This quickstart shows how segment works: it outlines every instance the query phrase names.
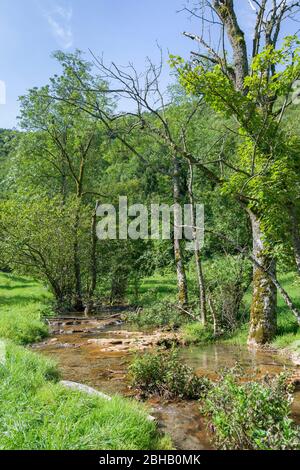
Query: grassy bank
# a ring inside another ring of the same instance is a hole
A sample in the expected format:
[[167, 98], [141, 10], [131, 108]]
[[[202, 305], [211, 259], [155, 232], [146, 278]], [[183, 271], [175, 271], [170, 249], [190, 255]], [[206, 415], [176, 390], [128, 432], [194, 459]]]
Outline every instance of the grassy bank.
[[[294, 316], [286, 305], [282, 297], [278, 294], [277, 305], [277, 333], [271, 345], [277, 348], [285, 348], [300, 340], [300, 329]], [[300, 308], [300, 285], [299, 278], [293, 273], [286, 273], [279, 276], [280, 281], [285, 290], [289, 293], [294, 303]], [[245, 344], [247, 340], [248, 330], [249, 325], [246, 323], [229, 338], [224, 341], [235, 344]], [[250, 310], [250, 304], [251, 296], [248, 292], [246, 296], [246, 303]]]
[[[140, 294], [142, 304], [145, 308], [147, 313], [150, 306], [156, 303], [161, 303], [172, 298], [173, 303], [177, 295], [176, 274], [169, 273], [164, 275], [156, 274], [154, 276], [144, 279], [141, 285]], [[278, 295], [278, 303], [277, 307], [278, 317], [278, 324], [277, 333], [272, 345], [277, 348], [283, 348], [288, 347], [298, 341], [300, 342], [300, 329], [292, 313], [291, 313], [280, 295]], [[299, 278], [293, 273], [284, 273], [279, 275], [279, 279], [285, 289], [289, 294], [297, 306], [300, 308], [300, 285]], [[212, 340], [212, 336], [210, 331], [203, 331], [199, 325], [191, 323], [182, 328], [185, 339], [189, 342], [196, 341], [198, 337], [201, 342], [208, 342]], [[246, 322], [229, 337], [221, 340], [234, 344], [246, 344], [248, 334], [249, 324]], [[246, 295], [244, 301], [249, 318], [251, 296], [250, 290]], [[195, 285], [196, 281], [188, 272], [188, 283], [191, 291], [195, 290]], [[158, 321], [157, 314], [156, 321]]]
[[0, 330], [1, 346], [0, 351], [5, 354], [0, 361], [0, 449], [101, 449], [105, 450], [120, 449], [165, 449], [171, 447], [169, 439], [160, 436], [155, 423], [151, 422], [147, 419], [148, 411], [141, 404], [115, 396], [110, 402], [84, 393], [65, 389], [58, 382], [59, 376], [55, 363], [15, 343], [24, 344], [38, 340], [47, 335], [47, 329], [41, 319], [44, 302], [48, 297], [47, 291], [33, 281], [0, 273]]
[[151, 449], [160, 448], [169, 443], [160, 439], [157, 433], [156, 424], [147, 420], [147, 412], [139, 404], [116, 397], [110, 402], [97, 397], [65, 389], [56, 382], [58, 377], [57, 370], [52, 362], [10, 342], [6, 342], [6, 364], [0, 367], [0, 392], [1, 396], [0, 417], [0, 449]]
[[45, 288], [33, 280], [16, 276], [9, 274], [0, 273], [0, 337], [12, 340], [18, 344], [27, 344], [38, 341], [47, 336], [48, 332], [46, 325], [41, 320], [42, 312], [45, 307], [45, 303], [51, 296]]

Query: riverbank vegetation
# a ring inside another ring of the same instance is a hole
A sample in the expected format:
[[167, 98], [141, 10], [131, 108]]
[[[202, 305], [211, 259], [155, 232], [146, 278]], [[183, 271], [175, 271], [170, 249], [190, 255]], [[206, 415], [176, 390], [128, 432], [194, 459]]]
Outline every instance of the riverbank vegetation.
[[[110, 404], [64, 391], [48, 375], [48, 364], [15, 345], [24, 345], [44, 339], [48, 333], [43, 317], [71, 313], [93, 315], [107, 307], [125, 307], [124, 319], [141, 327], [180, 331], [184, 344], [202, 344], [218, 341], [247, 344], [253, 348], [273, 346], [280, 348], [288, 347], [299, 353], [300, 326], [300, 117], [297, 88], [300, 77], [300, 42], [292, 21], [299, 13], [299, 1], [255, 2], [253, 32], [243, 31], [240, 1], [204, 1], [184, 10], [198, 23], [213, 24], [217, 42], [207, 29], [184, 35], [200, 47], [188, 58], [172, 54], [155, 65], [149, 58], [143, 71], [106, 62], [94, 52], [88, 56], [79, 50], [72, 52], [56, 51], [53, 55], [56, 73], [37, 88], [35, 84], [20, 97], [19, 129], [0, 131], [0, 272], [0, 307], [0, 337], [14, 343], [7, 343], [8, 353], [17, 359], [3, 367], [3, 393], [15, 389], [10, 402], [3, 407], [3, 446], [97, 448], [142, 448], [159, 445], [155, 427], [136, 406], [115, 398]], [[164, 363], [164, 383], [160, 382], [160, 364], [153, 355], [137, 359], [132, 371], [136, 386], [144, 392], [197, 397], [198, 378], [174, 359]], [[241, 388], [233, 382], [232, 404], [241, 396], [252, 404], [252, 390], [263, 396], [266, 388]], [[251, 432], [247, 437], [255, 448], [269, 446], [268, 436], [257, 443], [256, 427], [252, 434], [251, 416], [247, 415]], [[30, 391], [27, 402], [22, 388], [15, 390], [17, 382], [15, 367], [23, 366], [24, 374], [20, 376]], [[169, 234], [161, 218], [152, 225], [153, 204], [160, 214], [169, 209]], [[218, 407], [215, 416], [209, 408], [214, 423], [218, 422], [223, 411]], [[169, 86], [162, 86], [166, 66], [170, 74]], [[27, 362], [36, 372], [26, 380]], [[228, 430], [228, 445], [237, 446]], [[225, 420], [220, 426], [222, 437], [228, 424]], [[215, 388], [210, 397], [212, 404], [218, 393]], [[288, 424], [283, 418], [278, 433]], [[80, 405], [86, 416], [79, 420]], [[130, 209], [124, 216], [124, 200]], [[24, 428], [18, 424], [24, 413]], [[70, 441], [62, 433], [70, 430]], [[120, 402], [125, 413], [119, 416]]]
[[[270, 60], [274, 67], [286, 62], [286, 75], [281, 74], [274, 98], [280, 104], [289, 82], [298, 72], [298, 48], [296, 39], [289, 37], [280, 49], [263, 49], [254, 56], [250, 75], [246, 77], [247, 95], [235, 89], [227, 76], [223, 104], [206, 97], [208, 82], [213, 81], [217, 97], [221, 79], [218, 69], [203, 71], [204, 83], [199, 83], [201, 94], [197, 87], [197, 71], [175, 57], [171, 60], [177, 74], [177, 83], [169, 89], [169, 105], [156, 112], [149, 102], [141, 101], [141, 91], [129, 75], [124, 82], [133, 104], [140, 105], [140, 114], [128, 115], [117, 112], [109, 91], [114, 82], [121, 84], [121, 70], [109, 74], [104, 63], [97, 64], [107, 79], [94, 74], [93, 64], [85, 60], [80, 52], [68, 55], [58, 51], [54, 56], [61, 68], [61, 75], [52, 77], [46, 86], [32, 89], [20, 99], [21, 109], [20, 122], [23, 132], [1, 132], [1, 159], [5, 163], [1, 170], [1, 264], [3, 268], [39, 279], [52, 291], [55, 311], [94, 311], [101, 305], [130, 303], [146, 308], [138, 320], [163, 326], [177, 326], [183, 316], [213, 328], [215, 336], [232, 333], [249, 321], [248, 341], [257, 345], [272, 341], [277, 331], [276, 293], [283, 301], [286, 309], [299, 324], [298, 306], [294, 296], [285, 289], [279, 274], [289, 271], [298, 278], [297, 263], [298, 200], [293, 191], [298, 187], [298, 160], [297, 107], [292, 105], [282, 109], [280, 129], [275, 132], [273, 111], [259, 101], [258, 76], [267, 72]], [[137, 235], [132, 238], [97, 239], [102, 208], [99, 201], [112, 203], [116, 216], [121, 214], [120, 199], [125, 193], [129, 204], [140, 202], [148, 211], [153, 203], [179, 206], [188, 203], [195, 213], [197, 203], [204, 204], [208, 224], [204, 246], [191, 250], [187, 232], [180, 242], [172, 229], [169, 237], [162, 239], [144, 237], [145, 231], [135, 220]], [[244, 108], [256, 108], [255, 117], [266, 142], [266, 147], [259, 141], [252, 150], [252, 124], [246, 125], [243, 118], [228, 110], [230, 92], [236, 103], [240, 100]], [[148, 72], [157, 88], [148, 93], [159, 98], [159, 74], [151, 66]], [[144, 279], [160, 276], [161, 282], [143, 293]], [[258, 157], [253, 161], [252, 176], [248, 176], [251, 150]], [[176, 293], [168, 285], [168, 277], [176, 275]], [[260, 106], [265, 110], [268, 129], [260, 121]], [[289, 177], [284, 186], [292, 189], [288, 195], [280, 186], [285, 180], [277, 175]], [[217, 166], [206, 161], [209, 147], [213, 149], [209, 158], [219, 162]], [[271, 92], [273, 82], [264, 83], [264, 93]], [[252, 247], [253, 243], [265, 247], [254, 254]], [[195, 86], [187, 86], [189, 78], [195, 81]], [[249, 307], [244, 303], [246, 292], [249, 298]], [[270, 137], [271, 128], [278, 141]], [[268, 171], [261, 173], [267, 161]], [[291, 53], [295, 63], [290, 64]], [[256, 192], [262, 199], [256, 201]], [[225, 131], [230, 126], [233, 132]]]
[[202, 401], [202, 411], [206, 413], [215, 431], [214, 436], [218, 448], [236, 450], [242, 449], [247, 450], [298, 450], [300, 446], [300, 429], [291, 418], [292, 387], [287, 384], [287, 377], [284, 373], [275, 378], [266, 377], [262, 380], [249, 380], [249, 376], [245, 377], [242, 371], [237, 368], [230, 371], [225, 371], [217, 383], [213, 384]]
[[293, 399], [293, 386], [289, 382], [289, 375], [283, 372], [276, 377], [265, 376], [261, 378], [247, 375], [239, 365], [231, 369], [220, 371], [217, 379], [211, 380], [205, 376], [197, 377], [192, 370], [181, 362], [178, 351], [174, 350], [165, 352], [158, 351], [146, 354], [142, 357], [136, 357], [130, 368], [131, 386], [138, 391], [143, 398], [155, 395], [170, 399], [200, 400], [199, 412], [207, 417], [207, 423], [212, 432], [212, 438], [217, 448], [225, 450], [287, 450], [300, 450], [300, 427], [293, 422], [291, 415], [291, 406]]
[[33, 342], [39, 341], [48, 334], [48, 328], [42, 320], [42, 313], [45, 301], [49, 296], [43, 287], [31, 279], [18, 277], [7, 274], [0, 274], [1, 307], [0, 320], [1, 355], [0, 370], [0, 449], [23, 449], [46, 450], [77, 449], [117, 449], [166, 449], [171, 448], [170, 440], [160, 435], [155, 422], [149, 421], [147, 409], [135, 402], [116, 396], [110, 401], [81, 392], [68, 390], [58, 383], [60, 376], [57, 366], [54, 362], [21, 346]]
[[[228, 343], [246, 345], [249, 327], [251, 296], [250, 288], [245, 292], [241, 302], [242, 306], [236, 323], [221, 328], [221, 321], [214, 333], [213, 318], [204, 326], [172, 303], [177, 290], [176, 277], [173, 273], [167, 272], [163, 275], [156, 274], [143, 280], [141, 284], [140, 297], [141, 308], [137, 311], [124, 315], [125, 319], [140, 327], [163, 326], [170, 326], [181, 331], [183, 340], [187, 343], [203, 343], [221, 341]], [[294, 315], [290, 312], [282, 298], [278, 294], [277, 305], [277, 330], [271, 345], [278, 348], [283, 348], [300, 339], [300, 329]], [[295, 304], [300, 306], [300, 282], [298, 276], [293, 272], [287, 273], [278, 273], [278, 277], [285, 289], [294, 300]], [[195, 280], [192, 272], [188, 271], [187, 276], [188, 285], [192, 286]], [[210, 267], [210, 262], [203, 262], [204, 274]], [[132, 294], [129, 290], [129, 299]], [[222, 308], [219, 315], [222, 316]]]
[[136, 357], [129, 368], [129, 372], [132, 387], [138, 391], [144, 397], [156, 395], [169, 399], [179, 398], [184, 399], [199, 399], [207, 390], [210, 384], [208, 380], [204, 377], [198, 377], [190, 367], [182, 363], [177, 351], [174, 349], [170, 351], [163, 351], [155, 350], [149, 353], [145, 353], [142, 357]]
[[121, 450], [170, 448], [170, 441], [160, 438], [156, 427], [156, 423], [149, 421], [146, 410], [141, 405], [119, 397], [115, 397], [110, 401], [81, 392], [67, 390], [57, 382], [58, 374], [56, 365], [45, 358], [7, 341], [6, 346], [6, 363], [0, 366], [1, 379], [0, 384], [1, 401], [0, 414], [0, 449], [28, 449], [41, 450], [84, 449], [105, 450], [110, 449]]
[[0, 273], [0, 338], [8, 339], [18, 344], [24, 345], [39, 341], [48, 336], [48, 329], [45, 323], [42, 321], [43, 311], [51, 297], [45, 288], [40, 284], [31, 279], [17, 276], [10, 274]]

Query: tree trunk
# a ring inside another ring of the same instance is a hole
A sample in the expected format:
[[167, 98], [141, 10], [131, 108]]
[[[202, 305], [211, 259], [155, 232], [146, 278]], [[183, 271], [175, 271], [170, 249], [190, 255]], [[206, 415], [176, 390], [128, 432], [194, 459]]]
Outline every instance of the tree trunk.
[[97, 223], [97, 211], [99, 204], [97, 200], [95, 209], [92, 216], [91, 227], [91, 248], [90, 271], [90, 276], [91, 276], [89, 289], [88, 290], [88, 297], [87, 302], [85, 308], [85, 315], [88, 316], [91, 311], [93, 307], [93, 297], [97, 282], [97, 261], [96, 257], [97, 239], [96, 229]]
[[222, 22], [227, 33], [233, 52], [234, 74], [234, 80], [237, 91], [243, 91], [244, 87], [244, 78], [248, 75], [249, 71], [248, 57], [247, 50], [247, 46], [244, 33], [239, 26], [235, 10], [235, 3], [231, 0], [213, 0], [213, 6]]
[[299, 222], [296, 207], [293, 206], [290, 211], [291, 217], [292, 242], [293, 242], [294, 255], [298, 273], [300, 276], [300, 239]]
[[197, 278], [199, 290], [200, 312], [200, 316], [201, 322], [204, 326], [206, 323], [206, 293], [205, 284], [202, 266], [201, 258], [201, 254], [199, 249], [195, 249], [195, 261], [197, 273]]
[[252, 212], [248, 211], [251, 221], [253, 241], [253, 256], [259, 263], [263, 267], [259, 267], [254, 262], [253, 271], [253, 290], [250, 320], [250, 327], [248, 339], [248, 344], [252, 346], [258, 346], [269, 342], [275, 334], [277, 325], [276, 320], [276, 310], [277, 290], [272, 280], [266, 271], [269, 271], [275, 278], [275, 271], [276, 267], [273, 259], [265, 254], [265, 243], [259, 218]]
[[83, 311], [84, 309], [82, 294], [81, 271], [80, 254], [79, 237], [80, 213], [80, 209], [82, 198], [83, 188], [83, 184], [85, 168], [85, 163], [84, 156], [82, 156], [80, 166], [79, 175], [76, 181], [77, 189], [77, 205], [75, 217], [74, 230], [74, 263], [75, 285], [75, 296], [74, 309], [77, 311]]
[[74, 303], [73, 307], [75, 311], [80, 311], [84, 310], [82, 297], [81, 274], [80, 256], [79, 249], [78, 231], [79, 227], [79, 206], [76, 210], [75, 220], [74, 227], [74, 235], [73, 254], [74, 264], [75, 286], [75, 296]]
[[213, 331], [215, 338], [217, 335], [217, 330], [218, 326], [217, 319], [216, 310], [215, 310], [213, 302], [210, 296], [208, 298], [208, 303], [211, 313], [213, 320]]
[[[178, 294], [179, 304], [182, 305], [186, 305], [188, 302], [188, 296], [186, 275], [182, 253], [182, 249], [180, 241], [174, 234], [174, 253], [177, 275]], [[173, 180], [173, 187], [174, 209], [174, 217], [175, 231], [179, 229], [177, 228], [182, 225], [182, 222], [178, 208], [181, 201], [180, 174], [180, 167], [178, 159], [175, 156], [173, 162], [174, 163]]]
[[200, 319], [202, 324], [205, 325], [206, 321], [206, 295], [205, 284], [202, 266], [201, 258], [201, 254], [198, 241], [197, 232], [195, 213], [195, 207], [193, 189], [193, 169], [192, 164], [193, 163], [189, 162], [189, 181], [188, 188], [190, 204], [191, 212], [191, 221], [193, 237], [194, 245], [194, 251], [197, 279], [199, 294]]

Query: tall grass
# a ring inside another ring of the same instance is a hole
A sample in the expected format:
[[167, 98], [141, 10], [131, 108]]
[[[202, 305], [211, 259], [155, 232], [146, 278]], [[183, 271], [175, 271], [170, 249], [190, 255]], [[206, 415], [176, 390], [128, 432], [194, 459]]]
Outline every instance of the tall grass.
[[22, 278], [8, 274], [0, 273], [0, 337], [12, 340], [18, 344], [26, 344], [39, 341], [48, 335], [48, 328], [42, 320], [41, 315], [44, 303], [50, 296], [45, 288], [32, 280], [26, 278]]
[[160, 435], [154, 422], [148, 420], [148, 410], [140, 404], [117, 396], [108, 401], [96, 396], [90, 396], [85, 393], [66, 389], [58, 383], [59, 374], [55, 363], [16, 344], [26, 344], [39, 340], [47, 334], [47, 329], [41, 318], [44, 303], [50, 296], [44, 288], [32, 280], [1, 273], [0, 278], [0, 329], [1, 355], [4, 349], [4, 357], [0, 357], [0, 450], [17, 449], [43, 450], [66, 449], [124, 450], [171, 449], [171, 444], [169, 439]]
[[0, 366], [0, 394], [1, 398], [0, 413], [0, 449], [32, 449], [36, 450], [49, 449], [75, 449], [122, 450], [170, 448], [170, 443], [168, 439], [159, 437], [155, 423], [147, 420], [147, 410], [139, 404], [115, 396], [110, 402], [98, 397], [75, 391], [67, 390], [57, 383], [58, 374], [55, 364], [49, 360], [12, 343], [8, 342], [6, 346], [6, 362]]

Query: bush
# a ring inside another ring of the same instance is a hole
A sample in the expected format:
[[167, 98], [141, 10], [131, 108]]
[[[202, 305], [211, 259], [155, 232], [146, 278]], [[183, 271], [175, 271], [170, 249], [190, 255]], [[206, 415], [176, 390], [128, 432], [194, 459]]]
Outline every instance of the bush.
[[212, 328], [210, 325], [204, 326], [199, 322], [192, 322], [194, 323], [189, 323], [183, 326], [181, 329], [183, 339], [186, 344], [205, 344], [214, 341], [215, 339], [214, 333]]
[[251, 282], [252, 274], [252, 267], [250, 262], [241, 256], [236, 256], [228, 255], [206, 264], [205, 274], [209, 312], [214, 316], [219, 330], [233, 331], [241, 325], [245, 320], [245, 315], [246, 309], [243, 303], [244, 296]]
[[40, 310], [42, 306], [39, 304], [33, 302], [21, 307], [23, 308], [8, 309], [0, 313], [0, 338], [10, 339], [19, 344], [27, 344], [40, 341], [40, 340], [48, 335], [48, 328], [46, 324], [41, 321], [41, 315]]
[[142, 357], [137, 357], [130, 366], [129, 371], [132, 386], [140, 392], [144, 397], [156, 395], [163, 396], [167, 398], [197, 399], [204, 394], [209, 386], [209, 380], [203, 377], [198, 377], [194, 374], [193, 370], [181, 362], [178, 356], [178, 352], [174, 349], [170, 351], [158, 351], [144, 354]]
[[215, 442], [220, 449], [263, 450], [269, 450], [300, 449], [300, 428], [296, 426], [290, 418], [290, 407], [292, 400], [291, 390], [286, 384], [286, 375], [282, 374], [275, 378], [265, 377], [261, 382], [241, 382], [245, 379], [239, 369], [235, 369], [225, 372], [220, 381], [214, 384], [203, 401], [203, 410], [209, 417], [215, 431]]
[[104, 400], [100, 397], [87, 395], [86, 393], [68, 390], [56, 383], [58, 376], [55, 364], [47, 359], [14, 344], [6, 343], [6, 362], [0, 365], [0, 449], [5, 450], [9, 449], [14, 450], [22, 449], [29, 450], [80, 450], [87, 449], [104, 450], [171, 449], [171, 444], [169, 439], [160, 435], [157, 430], [156, 424], [147, 418], [148, 411], [140, 404], [118, 397], [113, 397], [111, 401]]
[[158, 327], [168, 326], [174, 328], [178, 327], [186, 321], [186, 315], [179, 312], [174, 305], [168, 302], [157, 302], [150, 307], [144, 308], [138, 312], [132, 312], [126, 315], [126, 320], [135, 324], [140, 327], [145, 327], [149, 326]]

